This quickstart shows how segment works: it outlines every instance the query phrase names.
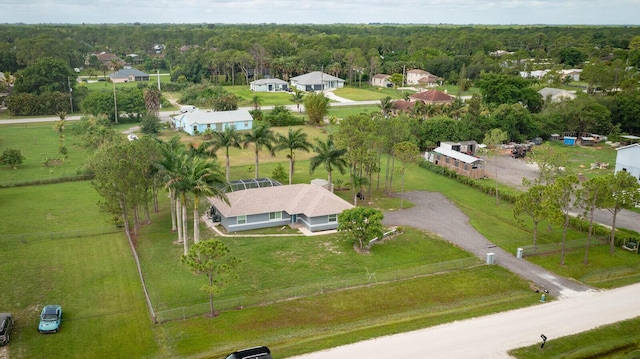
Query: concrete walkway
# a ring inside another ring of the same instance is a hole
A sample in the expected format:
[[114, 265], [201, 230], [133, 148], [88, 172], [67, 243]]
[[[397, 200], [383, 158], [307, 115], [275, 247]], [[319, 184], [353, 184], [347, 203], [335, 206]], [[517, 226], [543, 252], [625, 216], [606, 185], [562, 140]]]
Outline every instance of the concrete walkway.
[[411, 226], [431, 232], [485, 260], [488, 253], [494, 253], [495, 264], [503, 267], [534, 283], [540, 289], [548, 290], [550, 295], [560, 298], [569, 298], [594, 289], [576, 281], [559, 276], [523, 259], [517, 259], [514, 254], [509, 253], [493, 244], [470, 225], [468, 217], [463, 213], [450, 201], [440, 193], [415, 191], [405, 193], [403, 198], [415, 204], [413, 208], [390, 212], [385, 212], [384, 225], [389, 226]]

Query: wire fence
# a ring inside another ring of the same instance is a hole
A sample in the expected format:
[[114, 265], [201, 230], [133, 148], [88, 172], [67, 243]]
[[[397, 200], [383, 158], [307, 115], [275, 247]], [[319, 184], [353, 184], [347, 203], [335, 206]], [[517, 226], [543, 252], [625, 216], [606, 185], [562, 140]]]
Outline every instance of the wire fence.
[[18, 234], [0, 234], [0, 242], [4, 245], [21, 243], [22, 244], [46, 240], [53, 240], [83, 237], [97, 235], [116, 233], [120, 232], [123, 230], [114, 225], [110, 226], [104, 226], [88, 228], [83, 228], [66, 231], [48, 232], [38, 232]]
[[[558, 252], [562, 250], [562, 243], [549, 243], [547, 244], [539, 244], [536, 246], [531, 245], [522, 247], [523, 251], [523, 257], [529, 256], [540, 255], [544, 255]], [[586, 248], [587, 242], [587, 238], [577, 239], [579, 240], [565, 241], [565, 249], [570, 250]], [[590, 245], [591, 246], [605, 245], [609, 243], [609, 236], [595, 236], [591, 238]]]
[[[424, 265], [401, 269], [381, 269], [361, 275], [330, 279], [276, 290], [266, 290], [232, 298], [214, 300], [215, 310], [219, 311], [241, 309], [248, 306], [264, 305], [309, 296], [335, 291], [350, 289], [380, 283], [398, 281], [443, 272], [460, 270], [484, 263], [478, 257], [467, 257], [461, 259]], [[210, 312], [210, 303], [208, 302], [192, 303], [183, 306], [155, 311], [157, 323], [179, 320], [183, 320], [187, 318], [204, 314]]]

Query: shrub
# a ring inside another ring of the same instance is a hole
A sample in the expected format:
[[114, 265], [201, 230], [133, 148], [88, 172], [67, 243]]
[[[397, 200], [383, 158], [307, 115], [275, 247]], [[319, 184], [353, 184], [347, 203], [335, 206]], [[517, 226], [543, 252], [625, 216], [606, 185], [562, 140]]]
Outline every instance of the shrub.
[[16, 169], [18, 165], [23, 163], [26, 158], [22, 155], [20, 150], [8, 148], [5, 149], [0, 157], [0, 164], [9, 166], [14, 169]]

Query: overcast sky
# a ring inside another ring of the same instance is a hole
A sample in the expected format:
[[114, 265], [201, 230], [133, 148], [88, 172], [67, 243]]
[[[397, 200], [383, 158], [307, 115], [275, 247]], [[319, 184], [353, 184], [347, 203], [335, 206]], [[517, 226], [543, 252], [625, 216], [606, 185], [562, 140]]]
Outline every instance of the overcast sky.
[[317, 24], [348, 23], [489, 24], [543, 24], [640, 25], [640, 0], [234, 0], [33, 0], [0, 0], [0, 23], [27, 23], [31, 24], [50, 23], [214, 23], [267, 23], [290, 24], [312, 23]]

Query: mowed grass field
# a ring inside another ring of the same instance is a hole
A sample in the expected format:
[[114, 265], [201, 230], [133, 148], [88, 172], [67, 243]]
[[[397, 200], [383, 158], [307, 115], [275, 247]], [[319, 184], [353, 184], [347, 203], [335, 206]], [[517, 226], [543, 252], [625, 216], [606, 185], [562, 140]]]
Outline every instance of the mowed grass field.
[[[87, 181], [61, 184], [0, 189], [0, 212], [3, 218], [0, 225], [0, 280], [3, 284], [0, 299], [2, 311], [11, 311], [17, 323], [8, 348], [11, 358], [155, 358], [159, 354], [150, 320], [145, 307], [139, 281], [126, 237], [121, 232], [72, 238], [52, 239], [50, 233], [109, 226], [104, 214], [95, 206], [99, 198]], [[63, 320], [60, 333], [44, 336], [36, 331], [40, 310], [46, 304], [60, 304], [63, 308]], [[20, 239], [19, 234], [33, 234], [25, 239]]]

